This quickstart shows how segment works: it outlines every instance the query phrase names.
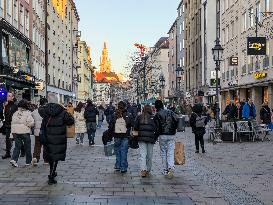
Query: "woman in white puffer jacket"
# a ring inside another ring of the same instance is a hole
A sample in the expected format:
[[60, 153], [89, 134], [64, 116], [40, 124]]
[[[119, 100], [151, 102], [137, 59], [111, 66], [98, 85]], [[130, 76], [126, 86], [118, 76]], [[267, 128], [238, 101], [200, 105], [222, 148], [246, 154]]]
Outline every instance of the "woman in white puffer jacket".
[[76, 139], [76, 144], [82, 143], [80, 144], [83, 145], [84, 133], [86, 133], [87, 132], [86, 123], [84, 116], [84, 104], [81, 102], [79, 102], [77, 106], [74, 110], [75, 129]]
[[13, 151], [12, 159], [10, 162], [14, 167], [18, 167], [18, 166], [17, 162], [20, 154], [20, 150], [23, 145], [25, 149], [26, 159], [26, 164], [27, 166], [31, 164], [32, 159], [31, 150], [31, 139], [30, 137], [31, 129], [34, 125], [34, 120], [32, 116], [30, 111], [28, 109], [28, 105], [29, 105], [27, 100], [21, 100], [18, 104], [18, 111], [15, 112], [12, 117], [11, 128], [11, 132], [14, 136], [15, 138], [15, 147]]

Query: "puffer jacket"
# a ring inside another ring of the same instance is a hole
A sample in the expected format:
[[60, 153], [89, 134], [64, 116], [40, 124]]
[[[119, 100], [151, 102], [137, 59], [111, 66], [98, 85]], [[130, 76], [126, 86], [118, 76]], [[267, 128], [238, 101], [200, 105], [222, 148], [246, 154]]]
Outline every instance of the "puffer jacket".
[[60, 161], [58, 160], [64, 161], [66, 157], [67, 144], [66, 127], [74, 124], [74, 119], [72, 115], [67, 112], [66, 111], [61, 105], [53, 103], [50, 103], [46, 105], [39, 108], [39, 113], [43, 119], [45, 125], [46, 124], [47, 124], [46, 131], [46, 143], [44, 147], [45, 149], [45, 158], [49, 160], [50, 161]]
[[31, 114], [31, 112], [25, 109], [21, 108], [19, 108], [18, 111], [15, 112], [12, 117], [11, 128], [11, 133], [16, 134], [30, 134], [31, 132], [31, 127], [35, 126], [34, 125], [34, 120]]
[[86, 124], [84, 116], [84, 111], [82, 108], [81, 112], [77, 112], [77, 111], [74, 112], [75, 128], [75, 133], [86, 133], [87, 131]]
[[32, 112], [32, 116], [34, 120], [34, 134], [35, 136], [39, 136], [40, 131], [43, 118], [41, 117], [38, 111], [38, 109], [37, 109]]
[[133, 126], [133, 121], [132, 116], [126, 109], [123, 113], [123, 117], [126, 123], [127, 132], [125, 133], [115, 133], [115, 126], [117, 118], [116, 114], [113, 114], [110, 120], [109, 127], [108, 127], [109, 132], [109, 136], [116, 138], [127, 138], [129, 137], [131, 133], [131, 129]]
[[134, 130], [139, 132], [138, 133], [137, 139], [139, 142], [143, 142], [155, 144], [156, 141], [158, 137], [159, 126], [159, 122], [156, 121], [152, 115], [150, 116], [148, 121], [145, 123], [146, 122], [142, 122], [142, 115], [139, 116], [138, 115], [134, 124]]
[[99, 112], [97, 108], [93, 105], [91, 106], [86, 107], [85, 111], [84, 112], [84, 118], [85, 118], [87, 123], [90, 122], [96, 122], [97, 116], [98, 114], [99, 116]]
[[160, 126], [159, 135], [175, 135], [178, 125], [178, 119], [176, 115], [173, 111], [165, 109], [161, 109], [156, 113], [155, 118], [156, 121], [160, 122]]

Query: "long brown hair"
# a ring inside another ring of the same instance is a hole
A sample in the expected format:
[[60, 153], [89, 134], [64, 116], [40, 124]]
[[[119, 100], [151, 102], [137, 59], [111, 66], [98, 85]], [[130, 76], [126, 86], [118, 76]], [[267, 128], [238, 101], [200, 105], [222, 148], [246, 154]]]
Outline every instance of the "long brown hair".
[[152, 108], [152, 106], [151, 106], [147, 104], [147, 105], [144, 106], [143, 111], [140, 118], [140, 122], [146, 124], [150, 121], [149, 120], [151, 117], [153, 113]]
[[116, 112], [116, 115], [117, 119], [120, 118], [124, 117], [123, 116], [123, 114], [126, 109], [126, 104], [122, 101], [121, 100], [118, 104], [118, 108]]

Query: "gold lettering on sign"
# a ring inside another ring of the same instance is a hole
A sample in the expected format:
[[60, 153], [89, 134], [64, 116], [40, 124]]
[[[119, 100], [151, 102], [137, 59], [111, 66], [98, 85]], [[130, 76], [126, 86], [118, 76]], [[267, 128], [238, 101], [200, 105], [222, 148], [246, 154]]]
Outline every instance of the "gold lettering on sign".
[[267, 75], [267, 73], [263, 72], [256, 72], [254, 75], [255, 80], [256, 79], [265, 78]]

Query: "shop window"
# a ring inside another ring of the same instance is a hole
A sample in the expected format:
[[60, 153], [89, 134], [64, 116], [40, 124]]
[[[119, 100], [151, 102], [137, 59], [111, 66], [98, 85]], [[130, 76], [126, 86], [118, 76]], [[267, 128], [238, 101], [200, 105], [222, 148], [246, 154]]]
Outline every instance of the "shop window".
[[8, 66], [9, 62], [8, 47], [8, 36], [4, 34], [3, 33], [2, 40], [2, 60], [3, 64], [7, 64]]
[[268, 88], [269, 87], [262, 87], [262, 94], [263, 102], [268, 102], [269, 101]]

